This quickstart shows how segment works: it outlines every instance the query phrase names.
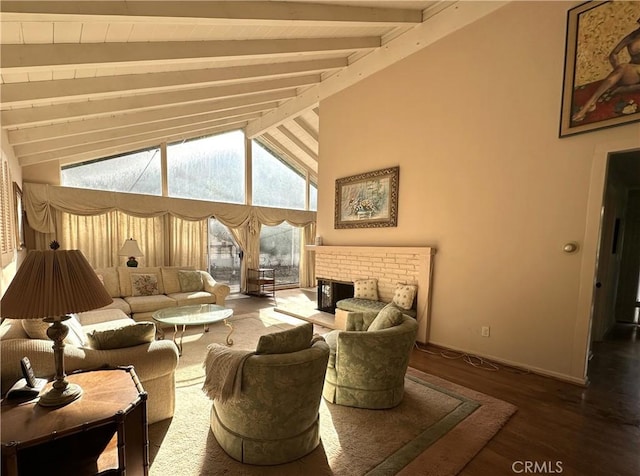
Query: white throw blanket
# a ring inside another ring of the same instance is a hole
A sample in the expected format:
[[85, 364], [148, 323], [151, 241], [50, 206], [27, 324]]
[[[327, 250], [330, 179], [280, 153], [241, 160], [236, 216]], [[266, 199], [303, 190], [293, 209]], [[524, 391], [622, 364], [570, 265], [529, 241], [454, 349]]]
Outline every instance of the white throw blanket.
[[252, 351], [240, 350], [233, 350], [226, 346], [218, 344], [212, 344], [208, 346], [208, 351], [203, 366], [205, 369], [205, 381], [203, 385], [203, 390], [208, 397], [223, 402], [240, 393], [242, 380], [242, 370], [245, 360], [256, 353]]

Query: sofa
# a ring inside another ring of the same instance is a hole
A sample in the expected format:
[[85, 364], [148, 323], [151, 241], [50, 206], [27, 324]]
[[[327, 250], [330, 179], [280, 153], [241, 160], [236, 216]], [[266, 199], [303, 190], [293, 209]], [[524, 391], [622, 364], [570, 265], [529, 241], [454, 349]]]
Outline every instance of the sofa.
[[404, 380], [409, 361], [411, 351], [415, 343], [418, 326], [416, 319], [405, 314], [403, 310], [392, 304], [388, 304], [380, 311], [351, 312], [347, 313], [346, 330], [334, 330], [324, 336], [330, 348], [330, 356], [322, 396], [328, 401], [335, 404], [370, 409], [385, 409], [397, 406], [402, 400], [404, 392]]
[[152, 321], [153, 312], [165, 308], [189, 305], [204, 304], [217, 304], [223, 306], [230, 289], [228, 285], [217, 282], [208, 272], [187, 267], [133, 267], [119, 266], [95, 269], [96, 273], [113, 299], [113, 302], [101, 309], [118, 309], [130, 316], [137, 321]]
[[[86, 336], [96, 337], [95, 331], [101, 336], [129, 326], [146, 327], [138, 324], [119, 309], [104, 309], [76, 314], [65, 323], [71, 329], [65, 341], [64, 354], [65, 373], [69, 374], [79, 370], [91, 370], [107, 366], [112, 367], [133, 365], [136, 373], [148, 397], [147, 402], [148, 420], [149, 424], [173, 417], [175, 405], [175, 372], [178, 362], [178, 350], [172, 341], [154, 340], [155, 330], [151, 324], [151, 334], [146, 342], [135, 345], [106, 349], [92, 348]], [[41, 320], [26, 320], [4, 319], [0, 325], [0, 370], [2, 396], [6, 393], [16, 381], [22, 377], [20, 359], [25, 356], [29, 358], [36, 377], [51, 378], [55, 373], [53, 342], [46, 337], [46, 327]], [[32, 329], [34, 324], [41, 327], [36, 330]]]

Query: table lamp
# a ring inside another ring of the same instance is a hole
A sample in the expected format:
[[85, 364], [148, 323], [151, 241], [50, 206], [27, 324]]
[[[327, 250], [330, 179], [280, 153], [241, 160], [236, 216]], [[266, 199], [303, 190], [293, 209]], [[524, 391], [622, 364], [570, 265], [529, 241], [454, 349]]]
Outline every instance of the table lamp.
[[144, 253], [140, 249], [137, 243], [137, 241], [132, 238], [125, 240], [125, 241], [119, 252], [119, 256], [124, 256], [128, 257], [127, 266], [130, 267], [137, 267], [139, 262], [134, 258], [144, 256]]
[[83, 312], [105, 306], [113, 300], [80, 250], [57, 250], [58, 242], [52, 242], [50, 251], [30, 251], [11, 282], [0, 302], [3, 317], [15, 319], [41, 319], [52, 324], [47, 330], [47, 335], [53, 342], [55, 366], [55, 376], [52, 388], [41, 396], [38, 403], [46, 407], [55, 407], [64, 405], [73, 401], [82, 395], [82, 389], [77, 385], [69, 383], [66, 379], [64, 364], [64, 340], [70, 329], [63, 323], [70, 318], [69, 313]]

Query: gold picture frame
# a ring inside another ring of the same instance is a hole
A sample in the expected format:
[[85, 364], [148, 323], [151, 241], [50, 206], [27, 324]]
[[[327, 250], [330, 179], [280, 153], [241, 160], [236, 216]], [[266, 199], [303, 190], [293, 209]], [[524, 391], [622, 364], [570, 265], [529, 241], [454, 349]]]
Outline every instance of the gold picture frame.
[[397, 226], [398, 210], [399, 166], [388, 168], [337, 179], [335, 189], [335, 213], [334, 228], [338, 229], [349, 228], [368, 228], [391, 227]]
[[570, 9], [567, 18], [564, 76], [559, 137], [640, 121], [640, 82], [634, 82], [640, 72], [640, 65], [632, 60], [628, 50], [640, 43], [640, 2], [604, 1], [589, 1]]

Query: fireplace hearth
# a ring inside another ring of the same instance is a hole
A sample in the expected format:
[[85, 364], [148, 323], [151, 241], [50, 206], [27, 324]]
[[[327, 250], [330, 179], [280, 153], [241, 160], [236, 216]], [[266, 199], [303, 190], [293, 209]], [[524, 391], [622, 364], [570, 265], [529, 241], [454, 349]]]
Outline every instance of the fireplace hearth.
[[340, 281], [322, 278], [317, 278], [317, 309], [324, 312], [335, 314], [336, 304], [338, 300], [354, 297], [354, 286], [352, 282]]

